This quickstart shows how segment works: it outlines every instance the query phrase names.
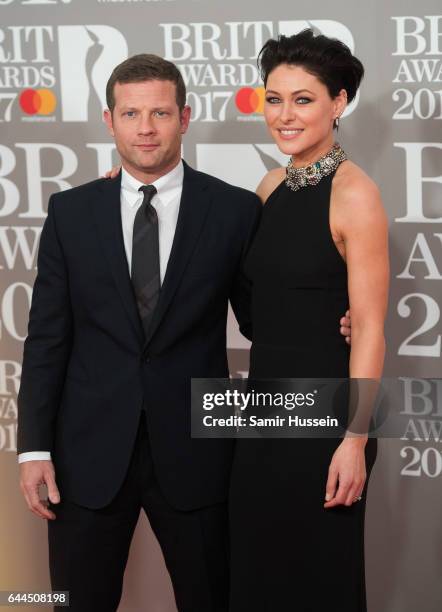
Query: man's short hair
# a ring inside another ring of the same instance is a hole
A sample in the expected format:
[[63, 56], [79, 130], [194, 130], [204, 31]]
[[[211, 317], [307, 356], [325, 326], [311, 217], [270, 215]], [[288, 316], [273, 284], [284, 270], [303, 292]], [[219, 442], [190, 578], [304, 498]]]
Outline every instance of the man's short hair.
[[155, 80], [170, 81], [174, 83], [176, 87], [176, 102], [181, 112], [186, 103], [186, 88], [181, 74], [177, 67], [171, 62], [153, 54], [139, 54], [129, 58], [118, 65], [113, 71], [107, 83], [106, 90], [106, 99], [109, 110], [113, 112], [115, 106], [114, 87], [116, 83], [131, 83]]

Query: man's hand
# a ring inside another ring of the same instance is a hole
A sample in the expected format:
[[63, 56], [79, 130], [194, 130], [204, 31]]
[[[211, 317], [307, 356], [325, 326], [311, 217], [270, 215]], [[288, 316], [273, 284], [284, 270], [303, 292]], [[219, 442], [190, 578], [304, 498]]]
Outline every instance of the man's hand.
[[351, 317], [350, 310], [347, 310], [345, 314], [340, 320], [340, 330], [341, 334], [345, 337], [345, 341], [349, 344], [351, 344]]
[[48, 497], [52, 504], [56, 504], [60, 502], [60, 495], [56, 483], [54, 466], [51, 460], [32, 460], [20, 463], [20, 487], [23, 493], [29, 509], [37, 516], [44, 519], [54, 520], [57, 516], [47, 508], [47, 502], [39, 498], [39, 486], [46, 484], [48, 491]]

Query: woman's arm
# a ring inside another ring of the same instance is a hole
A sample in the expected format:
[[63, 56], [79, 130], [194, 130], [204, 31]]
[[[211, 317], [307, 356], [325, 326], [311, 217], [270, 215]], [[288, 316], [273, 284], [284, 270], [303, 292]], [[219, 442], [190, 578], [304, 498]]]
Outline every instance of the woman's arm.
[[[348, 269], [348, 287], [352, 326], [352, 337], [350, 359], [350, 377], [377, 379], [382, 373], [385, 352], [384, 323], [387, 307], [389, 270], [388, 259], [388, 223], [377, 186], [359, 169], [352, 164], [336, 181], [332, 195], [331, 219], [332, 233], [341, 242]], [[326, 508], [341, 504], [351, 505], [363, 490], [366, 478], [364, 449], [368, 436], [355, 437], [347, 436], [335, 452], [330, 466], [326, 492]]]
[[352, 326], [352, 341], [350, 359], [350, 378], [378, 378], [382, 374], [385, 351], [384, 324], [387, 308], [389, 275], [388, 252], [388, 223], [377, 186], [360, 171], [342, 181], [342, 186], [335, 196], [340, 199], [337, 203], [337, 230], [343, 239], [348, 275], [348, 287]]

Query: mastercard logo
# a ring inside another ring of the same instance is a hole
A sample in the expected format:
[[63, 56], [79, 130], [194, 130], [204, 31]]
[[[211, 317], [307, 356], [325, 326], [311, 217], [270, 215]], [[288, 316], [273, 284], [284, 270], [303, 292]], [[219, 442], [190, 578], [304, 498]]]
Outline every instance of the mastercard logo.
[[237, 93], [235, 99], [236, 105], [239, 111], [245, 114], [258, 113], [262, 114], [264, 109], [265, 89], [264, 87], [250, 88], [252, 87], [243, 87]]
[[19, 103], [22, 110], [27, 114], [32, 115], [37, 114], [44, 115], [48, 115], [54, 112], [57, 104], [56, 98], [53, 92], [48, 89], [40, 89], [36, 90], [32, 89], [26, 89], [20, 94]]

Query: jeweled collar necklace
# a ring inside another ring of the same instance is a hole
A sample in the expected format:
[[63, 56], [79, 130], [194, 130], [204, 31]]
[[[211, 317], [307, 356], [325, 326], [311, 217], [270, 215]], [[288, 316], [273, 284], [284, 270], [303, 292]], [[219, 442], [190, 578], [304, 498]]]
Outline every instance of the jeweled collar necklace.
[[307, 166], [298, 168], [294, 167], [291, 158], [286, 169], [286, 177], [285, 182], [288, 187], [294, 191], [296, 191], [303, 187], [318, 184], [323, 177], [328, 175], [337, 169], [340, 164], [348, 158], [339, 143], [335, 143], [331, 150], [326, 153], [325, 155], [315, 162]]

